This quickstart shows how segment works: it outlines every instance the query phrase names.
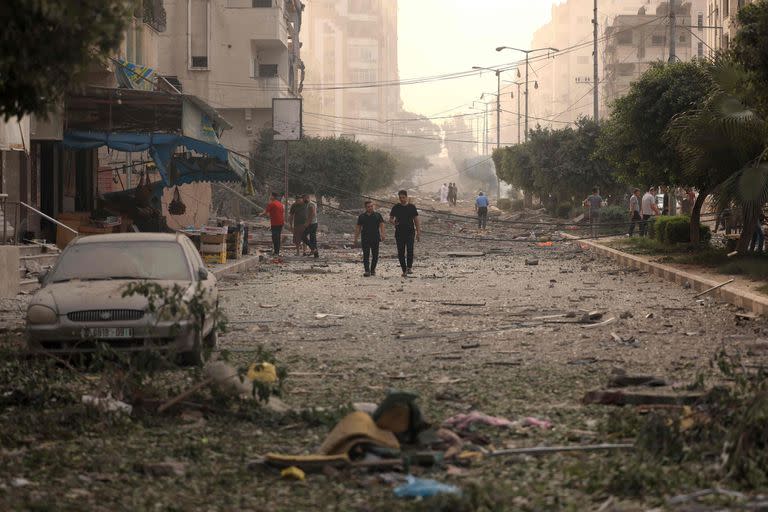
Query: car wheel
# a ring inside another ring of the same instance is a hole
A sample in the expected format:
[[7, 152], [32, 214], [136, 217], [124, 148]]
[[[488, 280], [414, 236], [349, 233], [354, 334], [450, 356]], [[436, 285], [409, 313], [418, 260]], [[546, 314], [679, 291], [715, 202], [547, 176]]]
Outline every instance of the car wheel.
[[196, 340], [193, 349], [189, 351], [180, 354], [181, 364], [188, 366], [203, 366], [210, 357], [212, 352], [218, 347], [218, 335], [217, 331], [214, 327], [202, 340], [202, 344]]

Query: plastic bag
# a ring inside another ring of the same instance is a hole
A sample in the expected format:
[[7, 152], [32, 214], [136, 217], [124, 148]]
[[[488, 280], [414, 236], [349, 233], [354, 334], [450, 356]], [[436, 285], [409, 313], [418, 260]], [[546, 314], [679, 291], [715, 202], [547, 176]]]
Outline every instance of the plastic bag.
[[168, 211], [170, 215], [183, 215], [186, 211], [186, 206], [181, 199], [180, 192], [177, 185], [174, 190], [173, 197], [172, 201], [168, 204]]

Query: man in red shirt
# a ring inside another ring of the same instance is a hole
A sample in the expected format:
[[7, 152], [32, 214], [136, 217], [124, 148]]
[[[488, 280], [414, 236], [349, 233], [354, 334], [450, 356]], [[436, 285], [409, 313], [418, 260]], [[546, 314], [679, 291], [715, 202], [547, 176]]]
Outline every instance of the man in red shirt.
[[271, 199], [264, 212], [264, 215], [270, 218], [271, 231], [273, 247], [273, 256], [279, 256], [282, 231], [284, 223], [285, 213], [283, 204], [279, 201], [279, 195], [275, 192], [271, 192]]

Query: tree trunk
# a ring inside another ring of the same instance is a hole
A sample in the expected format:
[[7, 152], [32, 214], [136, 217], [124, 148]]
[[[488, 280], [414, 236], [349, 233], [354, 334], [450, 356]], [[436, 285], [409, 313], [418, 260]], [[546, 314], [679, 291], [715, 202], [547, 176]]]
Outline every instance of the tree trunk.
[[533, 204], [533, 195], [531, 192], [523, 190], [523, 199], [524, 203], [523, 203], [525, 208], [532, 208]]
[[747, 254], [751, 239], [755, 231], [759, 212], [756, 208], [750, 208], [744, 207], [744, 216], [741, 235], [737, 244], [736, 249], [740, 255]]
[[690, 238], [691, 244], [700, 244], [700, 237], [701, 210], [708, 194], [706, 190], [701, 190], [698, 195], [691, 211], [690, 234]]

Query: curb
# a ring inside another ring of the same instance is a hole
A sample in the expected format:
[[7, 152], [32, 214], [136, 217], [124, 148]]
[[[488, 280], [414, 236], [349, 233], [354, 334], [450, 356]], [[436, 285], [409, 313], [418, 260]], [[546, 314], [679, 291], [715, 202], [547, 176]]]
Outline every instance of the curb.
[[[602, 256], [612, 259], [623, 266], [642, 270], [665, 279], [682, 285], [686, 282], [690, 283], [692, 290], [703, 291], [719, 284], [719, 283], [710, 279], [666, 265], [647, 261], [640, 257], [622, 252], [587, 240], [577, 240], [576, 242], [584, 249], [588, 249]], [[768, 298], [727, 284], [709, 294], [759, 315], [768, 315]], [[566, 238], [572, 238], [572, 236], [566, 234]]]
[[244, 258], [230, 262], [212, 269], [210, 270], [218, 280], [223, 276], [229, 274], [241, 272], [252, 268], [258, 266], [259, 262], [259, 254], [257, 254], [244, 257]]

